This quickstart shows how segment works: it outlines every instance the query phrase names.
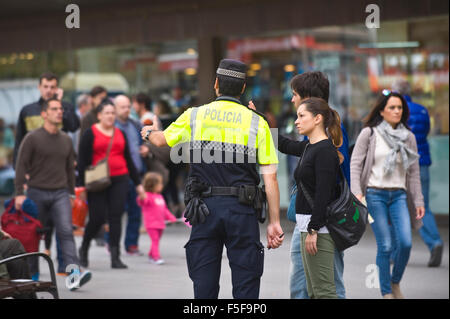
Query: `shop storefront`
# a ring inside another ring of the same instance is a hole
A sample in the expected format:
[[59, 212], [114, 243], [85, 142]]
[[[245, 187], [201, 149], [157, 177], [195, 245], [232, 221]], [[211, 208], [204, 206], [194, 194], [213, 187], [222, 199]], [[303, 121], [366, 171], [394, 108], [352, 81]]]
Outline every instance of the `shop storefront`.
[[[249, 65], [247, 89], [243, 101], [253, 100], [260, 110], [266, 113], [271, 126], [277, 127], [288, 134], [294, 129], [295, 111], [292, 107], [289, 82], [293, 75], [311, 70], [319, 70], [327, 74], [330, 81], [330, 105], [338, 110], [349, 135], [350, 145], [354, 144], [362, 126], [361, 120], [367, 115], [375, 100], [383, 89], [389, 89], [396, 78], [405, 78], [411, 83], [413, 100], [427, 107], [430, 116], [431, 126], [429, 141], [432, 154], [430, 203], [433, 211], [441, 213], [449, 213], [448, 193], [449, 173], [448, 169], [449, 157], [449, 75], [448, 16], [439, 16], [434, 18], [404, 20], [384, 22], [380, 29], [369, 29], [362, 25], [324, 27], [266, 34], [255, 37], [238, 37], [227, 39], [227, 56], [245, 61]], [[280, 172], [286, 169], [282, 160]], [[288, 188], [282, 193], [289, 194]], [[286, 203], [286, 198], [281, 198], [282, 202]]]

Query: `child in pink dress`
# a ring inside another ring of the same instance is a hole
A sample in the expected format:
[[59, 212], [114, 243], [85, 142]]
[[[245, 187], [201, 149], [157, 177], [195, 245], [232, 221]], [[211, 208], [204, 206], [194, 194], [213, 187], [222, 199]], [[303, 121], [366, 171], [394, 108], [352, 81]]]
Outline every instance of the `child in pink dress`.
[[159, 247], [159, 242], [165, 228], [165, 220], [172, 222], [177, 222], [176, 218], [168, 209], [164, 199], [161, 193], [163, 189], [163, 180], [161, 174], [150, 172], [145, 175], [142, 183], [146, 192], [146, 198], [137, 197], [137, 203], [142, 209], [143, 218], [145, 227], [152, 241], [149, 257], [151, 262], [159, 265], [164, 263], [160, 256]]

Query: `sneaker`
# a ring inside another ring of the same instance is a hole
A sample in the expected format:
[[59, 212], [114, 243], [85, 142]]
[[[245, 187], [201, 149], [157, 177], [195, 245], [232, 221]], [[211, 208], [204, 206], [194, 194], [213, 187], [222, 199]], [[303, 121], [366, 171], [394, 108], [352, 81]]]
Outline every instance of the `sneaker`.
[[160, 259], [156, 260], [151, 257], [149, 257], [150, 264], [151, 263], [157, 265], [161, 265], [165, 263], [166, 262], [162, 259]]
[[158, 260], [151, 259], [151, 261], [153, 264], [160, 265], [164, 264], [166, 262], [162, 259], [158, 259]]
[[79, 277], [74, 282], [69, 285], [68, 286], [68, 287], [70, 291], [74, 291], [79, 288], [86, 284], [92, 278], [92, 274], [90, 271], [86, 270], [85, 271], [81, 273]]
[[129, 246], [126, 250], [127, 254], [131, 256], [141, 256], [144, 254], [142, 253], [141, 253], [136, 245], [131, 245], [133, 246]]

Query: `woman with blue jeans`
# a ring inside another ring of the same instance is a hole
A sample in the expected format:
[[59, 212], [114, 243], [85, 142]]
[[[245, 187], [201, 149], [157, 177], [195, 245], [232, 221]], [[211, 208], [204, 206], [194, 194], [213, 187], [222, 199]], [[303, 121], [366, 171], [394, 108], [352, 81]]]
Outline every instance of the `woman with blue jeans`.
[[[415, 210], [415, 219], [421, 219], [424, 215], [425, 211], [420, 179], [420, 174], [416, 141], [407, 124], [409, 113], [408, 105], [402, 95], [385, 90], [366, 119], [365, 127], [359, 135], [354, 148], [351, 160], [351, 184], [352, 192], [361, 200], [365, 194], [368, 209], [375, 222], [371, 224], [377, 243], [377, 252], [376, 263], [378, 267], [381, 293], [385, 299], [400, 299], [404, 298], [399, 285], [409, 260], [412, 242], [410, 214], [408, 208], [408, 199], [414, 202]], [[397, 247], [392, 274], [390, 268], [390, 257], [394, 247]], [[393, 234], [391, 232], [390, 226], [392, 226]]]

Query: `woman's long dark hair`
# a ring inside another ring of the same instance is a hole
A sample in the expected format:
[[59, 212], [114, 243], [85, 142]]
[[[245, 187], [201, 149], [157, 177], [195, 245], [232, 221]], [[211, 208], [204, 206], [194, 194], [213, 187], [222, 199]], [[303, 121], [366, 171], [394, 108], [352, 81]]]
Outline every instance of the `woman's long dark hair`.
[[406, 128], [410, 130], [410, 129], [407, 123], [410, 114], [408, 105], [404, 97], [400, 94], [396, 92], [390, 92], [387, 94], [381, 94], [378, 98], [374, 106], [371, 110], [367, 117], [363, 118], [364, 127], [375, 127], [379, 125], [383, 121], [383, 117], [381, 116], [380, 112], [384, 110], [390, 97], [398, 97], [402, 102], [402, 109], [403, 107], [402, 113], [401, 122]]
[[[319, 114], [323, 116], [323, 125], [327, 135], [328, 135], [337, 150], [343, 143], [343, 134], [341, 129], [340, 118], [338, 112], [330, 107], [326, 101], [320, 98], [312, 97], [302, 101], [301, 104], [306, 104], [306, 110], [311, 113], [315, 116]], [[343, 162], [344, 158], [338, 149], [337, 151], [338, 155], [341, 164]]]

